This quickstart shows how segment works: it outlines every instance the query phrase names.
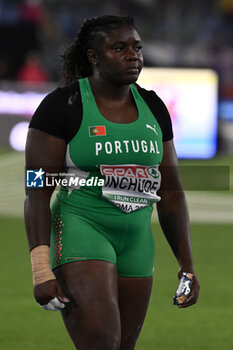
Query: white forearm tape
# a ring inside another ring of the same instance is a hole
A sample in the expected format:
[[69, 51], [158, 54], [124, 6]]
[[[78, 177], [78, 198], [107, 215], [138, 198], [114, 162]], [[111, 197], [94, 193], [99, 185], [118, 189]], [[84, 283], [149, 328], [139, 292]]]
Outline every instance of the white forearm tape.
[[55, 276], [53, 273], [50, 267], [49, 252], [49, 246], [45, 245], [41, 245], [32, 249], [30, 253], [31, 263], [32, 265], [33, 283], [34, 286], [45, 282], [49, 280], [53, 280], [57, 278]]

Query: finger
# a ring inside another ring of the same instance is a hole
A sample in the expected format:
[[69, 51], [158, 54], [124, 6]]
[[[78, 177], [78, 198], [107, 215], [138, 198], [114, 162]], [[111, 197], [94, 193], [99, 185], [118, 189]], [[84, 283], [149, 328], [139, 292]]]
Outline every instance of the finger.
[[41, 305], [45, 305], [51, 301], [55, 296], [56, 298], [56, 288], [57, 282], [54, 280], [50, 280], [48, 281], [34, 286], [34, 296], [37, 302]]
[[58, 311], [64, 308], [65, 306], [65, 304], [60, 301], [59, 301], [57, 297], [56, 297], [51, 300], [46, 304], [41, 306], [46, 310], [51, 311]]
[[68, 303], [69, 301], [69, 300], [64, 294], [60, 286], [58, 284], [57, 289], [57, 298], [63, 303]]
[[52, 311], [58, 311], [64, 308], [65, 306], [66, 305], [62, 303], [56, 298], [55, 298], [51, 300], [46, 305], [42, 305], [42, 306], [45, 310]]
[[55, 308], [62, 309], [65, 307], [64, 303], [60, 301], [56, 296], [55, 298], [50, 301], [51, 305], [55, 307]]
[[193, 305], [197, 302], [197, 298], [193, 295], [194, 296], [190, 296], [183, 304], [178, 305], [179, 308], [185, 308], [189, 307]]
[[195, 299], [191, 301], [189, 302], [191, 303], [186, 303], [179, 305], [178, 304], [178, 308], [187, 308], [191, 306], [196, 304], [197, 301]]
[[183, 307], [188, 307], [196, 303], [198, 299], [199, 295], [199, 285], [198, 283], [194, 283], [193, 289], [192, 292], [185, 302], [184, 301]]

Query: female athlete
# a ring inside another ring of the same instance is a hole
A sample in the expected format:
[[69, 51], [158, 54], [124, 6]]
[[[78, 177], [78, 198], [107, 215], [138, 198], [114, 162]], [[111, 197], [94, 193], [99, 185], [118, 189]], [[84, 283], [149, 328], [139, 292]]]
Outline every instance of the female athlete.
[[[153, 203], [156, 203], [160, 224], [180, 267], [178, 276], [185, 272], [193, 275], [193, 286], [190, 296], [177, 307], [184, 308], [196, 303], [199, 290], [199, 283], [194, 273], [189, 234], [189, 220], [184, 194], [179, 181], [170, 117], [164, 104], [154, 92], [143, 89], [136, 82], [143, 65], [142, 46], [140, 37], [130, 17], [104, 16], [86, 20], [72, 44], [64, 53], [64, 74], [66, 85], [53, 91], [42, 102], [31, 120], [26, 147], [26, 167], [35, 173], [34, 183], [27, 190], [25, 205], [25, 219], [33, 273], [34, 295], [37, 302], [48, 310], [61, 310], [65, 325], [76, 348], [80, 350], [133, 350], [143, 324], [151, 292], [154, 266], [154, 244], [150, 224]], [[56, 180], [61, 186], [50, 208], [50, 200]], [[62, 172], [63, 179], [54, 176]], [[35, 187], [40, 179], [40, 187]]]

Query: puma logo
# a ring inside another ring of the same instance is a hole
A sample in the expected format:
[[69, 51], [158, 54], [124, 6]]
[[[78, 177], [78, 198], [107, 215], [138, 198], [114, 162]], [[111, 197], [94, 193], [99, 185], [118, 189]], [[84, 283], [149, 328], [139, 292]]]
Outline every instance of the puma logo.
[[151, 125], [147, 124], [146, 123], [146, 127], [153, 130], [158, 136], [158, 134], [156, 130], [156, 126], [155, 124], [153, 128]]
[[75, 92], [75, 94], [69, 96], [68, 103], [68, 105], [74, 105], [77, 99], [79, 94], [77, 93], [79, 92]]

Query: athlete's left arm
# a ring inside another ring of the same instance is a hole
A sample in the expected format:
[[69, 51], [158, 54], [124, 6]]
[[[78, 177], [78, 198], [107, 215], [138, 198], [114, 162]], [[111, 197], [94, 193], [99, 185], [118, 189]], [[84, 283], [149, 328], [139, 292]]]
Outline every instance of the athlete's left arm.
[[[164, 142], [163, 146], [164, 148], [163, 160], [160, 166], [160, 170], [162, 179], [160, 189], [158, 193], [161, 197], [161, 201], [157, 203], [157, 208], [160, 224], [166, 238], [169, 243], [180, 266], [178, 277], [180, 277], [183, 272], [195, 273], [193, 263], [190, 236], [190, 227], [188, 209], [183, 189], [179, 178], [178, 163], [173, 141]], [[182, 308], [190, 306], [196, 303], [199, 295], [199, 283], [196, 276], [194, 274], [194, 279], [192, 293], [185, 303], [178, 307]]]

